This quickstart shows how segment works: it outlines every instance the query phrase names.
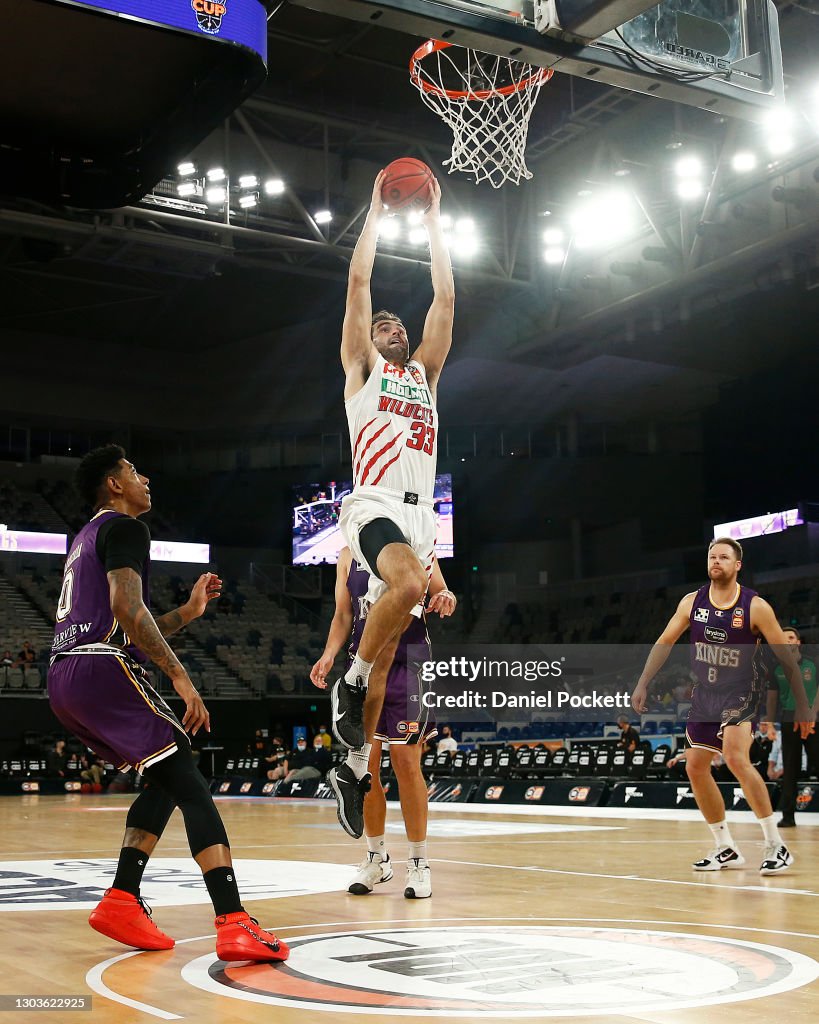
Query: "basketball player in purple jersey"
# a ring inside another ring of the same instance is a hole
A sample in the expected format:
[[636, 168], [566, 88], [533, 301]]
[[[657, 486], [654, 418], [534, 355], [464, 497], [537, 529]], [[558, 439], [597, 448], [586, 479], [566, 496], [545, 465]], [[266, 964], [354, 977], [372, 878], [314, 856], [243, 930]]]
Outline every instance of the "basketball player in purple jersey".
[[435, 524], [433, 501], [437, 455], [437, 384], [451, 346], [454, 315], [454, 281], [440, 214], [440, 185], [433, 179], [431, 204], [423, 216], [429, 239], [433, 298], [424, 323], [421, 341], [411, 356], [406, 329], [398, 316], [385, 310], [373, 313], [370, 285], [381, 215], [386, 211], [381, 194], [383, 170], [374, 182], [370, 209], [350, 262], [346, 305], [341, 344], [341, 359], [345, 376], [344, 396], [353, 458], [354, 490], [343, 500], [339, 526], [354, 558], [370, 572], [370, 610], [356, 655], [346, 674], [333, 685], [331, 696], [333, 733], [349, 751], [346, 762], [327, 774], [339, 806], [339, 820], [348, 833], [359, 838], [363, 829], [363, 800], [371, 782], [367, 768], [371, 744], [384, 697], [384, 675], [370, 683], [370, 671], [383, 649], [402, 632], [405, 618], [426, 592], [434, 558]]
[[[381, 743], [388, 742], [392, 764], [399, 786], [399, 794], [409, 847], [404, 895], [408, 898], [423, 898], [431, 896], [431, 877], [426, 846], [428, 795], [421, 767], [421, 757], [425, 742], [438, 734], [432, 713], [421, 705], [422, 688], [416, 671], [408, 661], [408, 647], [421, 647], [429, 655], [429, 642], [423, 608], [419, 605], [407, 618], [405, 632], [388, 644], [373, 667], [373, 675], [386, 674], [384, 705], [375, 731], [369, 758], [369, 772], [377, 783], [368, 793], [364, 802], [363, 816], [368, 852], [347, 891], [355, 895], [371, 893], [374, 885], [392, 879], [392, 866], [385, 842], [386, 796], [380, 782]], [[340, 649], [348, 639], [348, 665], [352, 660], [359, 645], [369, 609], [368, 599], [369, 573], [353, 559], [349, 548], [343, 548], [339, 555], [335, 588], [336, 607], [324, 652], [311, 671], [311, 680], [321, 689], [326, 688], [326, 678]], [[457, 602], [455, 596], [448, 590], [436, 559], [430, 584], [430, 602], [427, 609], [446, 617], [454, 612]]]
[[[155, 619], [148, 608], [150, 533], [139, 517], [152, 508], [148, 478], [138, 473], [117, 444], [90, 451], [77, 469], [77, 489], [93, 510], [91, 521], [78, 532], [66, 559], [48, 678], [49, 701], [60, 721], [101, 757], [122, 769], [135, 767], [147, 783], [128, 810], [124, 839], [113, 883], [89, 917], [90, 926], [108, 937], [143, 950], [170, 949], [175, 942], [155, 925], [140, 894], [140, 883], [147, 863], [176, 805], [181, 810], [192, 855], [201, 869], [216, 915], [216, 951], [221, 960], [279, 961], [288, 958], [289, 948], [249, 916], [241, 905], [226, 833], [206, 782], [194, 763], [186, 730], [195, 735], [201, 727], [210, 730], [209, 715], [198, 693], [165, 639], [205, 612], [208, 602], [221, 594], [221, 580], [211, 572], [199, 577], [186, 604]], [[143, 666], [149, 659], [168, 677], [187, 708], [181, 722], [153, 688]]]
[[768, 875], [787, 870], [794, 858], [780, 838], [766, 784], [751, 763], [749, 755], [754, 725], [765, 683], [760, 657], [761, 638], [769, 643], [784, 668], [796, 701], [795, 727], [806, 737], [813, 729], [799, 666], [770, 605], [753, 591], [740, 586], [736, 579], [742, 563], [742, 546], [732, 538], [713, 539], [708, 550], [708, 584], [685, 596], [654, 646], [632, 696], [633, 708], [643, 713], [650, 683], [665, 663], [675, 642], [690, 628], [691, 666], [696, 677], [686, 731], [686, 770], [698, 806], [713, 835], [714, 849], [692, 866], [699, 871], [741, 868], [745, 861], [728, 829], [722, 795], [710, 771], [714, 751], [722, 753], [726, 765], [736, 778], [764, 833], [764, 853], [759, 873]]

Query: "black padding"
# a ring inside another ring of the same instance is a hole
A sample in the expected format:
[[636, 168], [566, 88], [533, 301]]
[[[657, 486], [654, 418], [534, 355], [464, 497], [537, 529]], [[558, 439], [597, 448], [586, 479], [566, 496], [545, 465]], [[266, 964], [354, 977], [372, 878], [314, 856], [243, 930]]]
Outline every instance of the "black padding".
[[372, 520], [359, 531], [359, 544], [362, 553], [372, 571], [379, 579], [383, 579], [377, 571], [377, 559], [384, 547], [392, 543], [401, 543], [409, 546], [407, 540], [397, 525], [389, 519], [383, 517]]
[[229, 846], [227, 835], [220, 815], [214, 803], [205, 779], [194, 762], [189, 745], [183, 743], [173, 755], [160, 761], [146, 769], [145, 778], [162, 789], [182, 812], [191, 853], [195, 857], [203, 850], [215, 845]]

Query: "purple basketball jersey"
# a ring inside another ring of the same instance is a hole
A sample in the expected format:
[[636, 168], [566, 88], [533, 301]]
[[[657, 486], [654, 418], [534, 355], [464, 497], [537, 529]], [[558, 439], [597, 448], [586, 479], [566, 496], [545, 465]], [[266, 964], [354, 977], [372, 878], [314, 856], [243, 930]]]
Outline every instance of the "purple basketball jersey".
[[706, 584], [697, 591], [692, 607], [690, 619], [691, 667], [697, 678], [696, 686], [730, 691], [755, 688], [759, 685], [761, 668], [759, 639], [751, 629], [751, 601], [756, 595], [755, 591], [739, 586], [735, 603], [725, 607], [718, 607], [710, 600], [710, 584]]
[[[81, 645], [106, 643], [122, 647], [137, 662], [147, 662], [147, 658], [138, 648], [131, 644], [111, 611], [109, 584], [105, 568], [96, 551], [97, 535], [103, 524], [125, 514], [110, 510], [102, 510], [78, 532], [65, 563], [62, 587], [58, 604], [52, 655], [66, 653]], [[142, 575], [143, 602], [149, 607], [149, 559], [146, 559]]]
[[[353, 603], [353, 627], [348, 652], [350, 662], [358, 649], [366, 621], [369, 605], [366, 599], [370, 577], [368, 572], [353, 559], [348, 576], [347, 585]], [[401, 636], [394, 658], [394, 662], [407, 663], [407, 646], [416, 645], [430, 646], [424, 616], [418, 617], [413, 616], [413, 620]]]

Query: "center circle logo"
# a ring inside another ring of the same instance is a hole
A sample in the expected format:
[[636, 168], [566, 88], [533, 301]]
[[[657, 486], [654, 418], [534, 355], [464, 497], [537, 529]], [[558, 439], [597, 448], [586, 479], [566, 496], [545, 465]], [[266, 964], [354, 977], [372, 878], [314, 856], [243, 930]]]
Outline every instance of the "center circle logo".
[[181, 974], [187, 983], [208, 992], [254, 1002], [320, 1011], [343, 1009], [365, 1014], [446, 1016], [459, 1018], [576, 1016], [690, 1008], [774, 995], [811, 983], [819, 977], [819, 964], [803, 954], [757, 943], [711, 936], [646, 930], [586, 927], [468, 927], [402, 928], [328, 933], [287, 938], [292, 953], [287, 964], [235, 967], [223, 964], [212, 953], [188, 963]]

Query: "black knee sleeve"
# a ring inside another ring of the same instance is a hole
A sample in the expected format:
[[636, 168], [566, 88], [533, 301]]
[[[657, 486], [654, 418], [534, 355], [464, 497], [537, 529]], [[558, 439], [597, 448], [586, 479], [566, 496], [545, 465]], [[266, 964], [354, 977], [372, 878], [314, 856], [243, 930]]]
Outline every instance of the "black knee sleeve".
[[174, 801], [161, 789], [155, 785], [150, 784], [141, 791], [129, 809], [126, 820], [126, 828], [138, 829], [156, 836], [161, 836], [175, 807]]
[[384, 547], [391, 543], [401, 543], [407, 545], [408, 541], [400, 529], [392, 520], [383, 517], [372, 520], [359, 531], [359, 546], [364, 557], [375, 575], [380, 579], [382, 578], [377, 570], [377, 562], [378, 556]]
[[205, 779], [194, 762], [188, 744], [182, 744], [175, 754], [147, 768], [145, 772], [146, 779], [160, 787], [182, 812], [191, 853], [195, 858], [202, 850], [215, 845], [229, 846], [227, 835], [221, 818], [215, 806]]

